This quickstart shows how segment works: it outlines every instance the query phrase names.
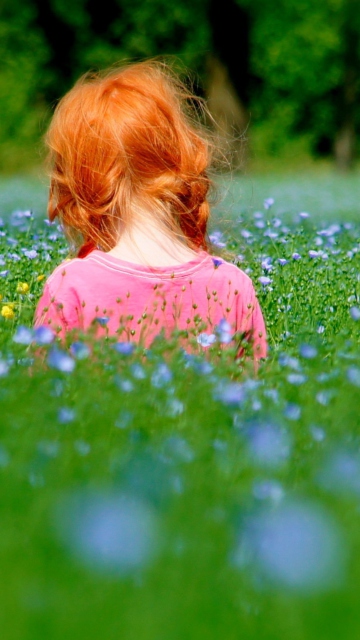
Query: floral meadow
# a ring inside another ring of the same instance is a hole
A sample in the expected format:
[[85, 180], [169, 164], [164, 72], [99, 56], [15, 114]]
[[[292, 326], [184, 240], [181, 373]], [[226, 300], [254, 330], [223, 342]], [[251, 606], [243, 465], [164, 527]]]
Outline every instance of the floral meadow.
[[201, 639], [346, 640], [360, 637], [360, 530], [360, 220], [332, 215], [330, 220], [305, 210], [284, 216], [270, 195], [258, 209], [239, 209], [227, 232], [219, 217], [211, 232], [214, 253], [234, 262], [252, 277], [266, 321], [270, 354], [255, 373], [249, 362], [234, 361], [231, 332], [224, 322], [208, 340], [202, 333], [192, 336], [196, 347], [190, 352], [179, 346], [176, 335], [167, 342], [160, 337], [146, 350], [130, 342], [117, 342], [106, 337], [106, 317], [98, 318], [104, 337], [95, 341], [91, 335], [70, 336], [62, 345], [47, 327], [32, 328], [34, 310], [46, 278], [68, 253], [61, 228], [22, 208], [2, 216], [0, 231], [0, 386], [1, 410], [0, 463], [1, 498], [0, 521], [1, 594], [0, 623], [2, 640], [76, 639], [167, 640]]

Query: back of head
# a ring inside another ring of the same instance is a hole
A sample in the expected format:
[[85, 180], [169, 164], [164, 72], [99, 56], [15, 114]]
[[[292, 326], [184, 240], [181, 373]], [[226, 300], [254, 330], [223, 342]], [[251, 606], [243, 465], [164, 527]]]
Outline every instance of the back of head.
[[80, 79], [58, 105], [47, 134], [47, 143], [50, 151], [51, 179], [49, 214], [51, 221], [58, 215], [75, 250], [84, 243], [89, 247], [100, 246], [104, 251], [113, 248], [123, 228], [130, 227], [137, 211], [152, 211], [155, 217], [174, 232], [185, 236], [192, 247], [206, 247], [206, 232], [209, 209], [207, 195], [210, 183], [207, 173], [210, 161], [209, 143], [206, 136], [189, 111], [194, 98], [161, 62], [144, 62], [123, 67], [104, 75], [87, 75]]

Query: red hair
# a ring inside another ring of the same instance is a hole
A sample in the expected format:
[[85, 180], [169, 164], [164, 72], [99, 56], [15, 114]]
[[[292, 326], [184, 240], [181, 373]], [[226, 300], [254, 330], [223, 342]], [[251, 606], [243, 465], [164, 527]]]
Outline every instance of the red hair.
[[150, 61], [129, 65], [103, 75], [84, 75], [58, 104], [46, 137], [51, 165], [51, 183], [48, 210], [50, 221], [58, 215], [73, 249], [83, 256], [97, 246], [107, 251], [114, 247], [118, 240], [121, 228], [130, 224], [135, 209], [151, 211], [177, 235], [185, 236], [190, 247], [206, 247], [206, 236], [209, 208], [207, 197], [210, 183], [207, 173], [210, 163], [210, 142], [191, 111], [195, 99], [162, 63]]

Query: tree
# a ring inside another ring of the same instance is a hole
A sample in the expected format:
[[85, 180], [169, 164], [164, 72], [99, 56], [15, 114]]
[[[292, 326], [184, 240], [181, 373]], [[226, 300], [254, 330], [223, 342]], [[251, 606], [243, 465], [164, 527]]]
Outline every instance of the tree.
[[1, 123], [0, 136], [0, 169], [4, 171], [11, 171], [28, 162], [33, 164], [37, 162], [39, 157], [39, 146], [38, 142], [41, 131], [41, 123], [46, 117], [47, 107], [43, 92], [42, 72], [48, 58], [49, 52], [41, 32], [35, 25], [36, 14], [31, 1], [23, 0], [13, 0], [3, 6], [0, 17], [0, 119]]

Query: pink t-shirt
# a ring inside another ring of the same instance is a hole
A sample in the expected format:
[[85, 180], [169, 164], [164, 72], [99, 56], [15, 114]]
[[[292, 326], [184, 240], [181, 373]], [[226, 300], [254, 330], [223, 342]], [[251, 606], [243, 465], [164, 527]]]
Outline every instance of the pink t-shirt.
[[254, 355], [258, 359], [266, 356], [266, 336], [264, 322], [251, 280], [244, 272], [234, 265], [203, 251], [193, 260], [180, 265], [155, 268], [123, 261], [99, 250], [95, 250], [83, 259], [76, 258], [65, 262], [56, 268], [47, 281], [35, 315], [35, 326], [48, 325], [62, 337], [69, 331], [76, 328], [84, 331], [93, 326], [100, 335], [119, 336], [119, 340], [133, 340], [149, 346], [156, 335], [162, 330], [169, 337], [174, 329], [185, 330], [191, 335], [197, 336], [199, 344], [205, 347], [219, 334], [219, 327], [232, 335], [236, 332], [240, 341], [241, 334], [253, 345]]

